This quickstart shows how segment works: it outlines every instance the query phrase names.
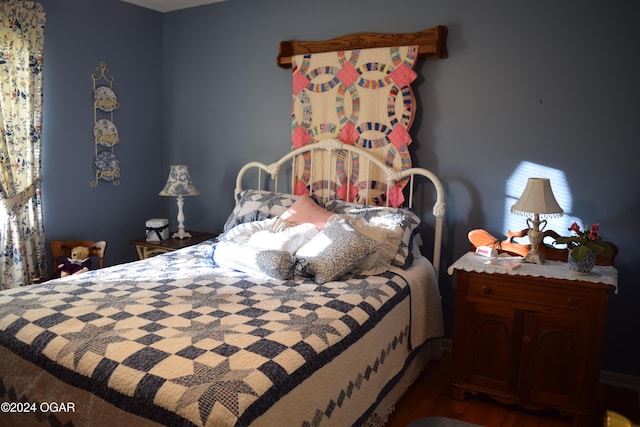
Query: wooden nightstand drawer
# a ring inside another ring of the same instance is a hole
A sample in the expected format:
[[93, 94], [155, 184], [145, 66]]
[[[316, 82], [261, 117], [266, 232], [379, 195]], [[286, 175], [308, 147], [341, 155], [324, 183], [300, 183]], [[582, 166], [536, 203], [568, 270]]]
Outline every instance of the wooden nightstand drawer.
[[502, 303], [512, 306], [519, 303], [525, 306], [533, 305], [537, 306], [541, 305], [551, 307], [579, 310], [588, 305], [587, 297], [578, 289], [574, 292], [538, 286], [534, 290], [530, 285], [523, 283], [519, 283], [517, 278], [510, 278], [511, 283], [506, 284], [504, 279], [493, 280], [493, 276], [470, 274], [468, 293], [467, 296], [470, 301], [482, 302], [496, 304]]

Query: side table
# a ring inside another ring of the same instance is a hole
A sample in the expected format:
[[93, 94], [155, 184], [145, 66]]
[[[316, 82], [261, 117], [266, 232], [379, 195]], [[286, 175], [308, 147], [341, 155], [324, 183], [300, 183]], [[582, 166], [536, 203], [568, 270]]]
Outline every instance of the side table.
[[450, 267], [448, 273], [457, 275], [452, 354], [453, 358], [451, 396], [455, 399], [464, 399], [465, 392], [486, 394], [500, 402], [510, 404], [517, 403], [530, 410], [553, 408], [563, 414], [572, 416], [574, 427], [602, 425], [602, 414], [596, 413], [596, 396], [604, 338], [606, 313], [609, 294], [617, 289], [617, 270], [611, 266], [596, 266], [591, 274], [582, 276], [570, 271], [566, 263], [557, 261], [545, 261], [544, 265], [524, 264], [513, 271], [496, 264], [486, 264], [486, 259], [469, 252]]
[[190, 231], [191, 237], [182, 239], [176, 238], [170, 238], [160, 242], [148, 242], [145, 237], [132, 240], [129, 243], [136, 246], [139, 258], [142, 260], [158, 254], [172, 251], [194, 245], [213, 238], [217, 236], [211, 233]]

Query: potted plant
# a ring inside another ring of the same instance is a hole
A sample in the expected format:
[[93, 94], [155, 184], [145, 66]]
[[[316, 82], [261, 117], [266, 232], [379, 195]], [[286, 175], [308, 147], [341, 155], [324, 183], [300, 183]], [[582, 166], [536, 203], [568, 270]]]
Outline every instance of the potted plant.
[[569, 249], [568, 261], [570, 269], [582, 273], [588, 273], [593, 267], [595, 263], [595, 259], [598, 254], [608, 257], [612, 257], [612, 250], [610, 245], [603, 241], [599, 233], [599, 223], [596, 223], [587, 229], [582, 230], [577, 222], [573, 222], [567, 230], [574, 231], [575, 235], [564, 237], [560, 237], [556, 239], [556, 244], [566, 244], [568, 251]]

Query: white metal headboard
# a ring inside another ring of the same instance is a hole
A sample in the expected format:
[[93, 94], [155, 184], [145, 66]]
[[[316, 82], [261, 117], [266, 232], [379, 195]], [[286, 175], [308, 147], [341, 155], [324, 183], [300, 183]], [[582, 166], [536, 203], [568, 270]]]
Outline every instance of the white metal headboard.
[[[441, 250], [443, 219], [445, 211], [444, 194], [442, 183], [434, 173], [426, 169], [420, 168], [411, 168], [399, 171], [389, 167], [382, 161], [366, 150], [356, 146], [345, 144], [337, 139], [326, 139], [315, 143], [307, 145], [291, 151], [275, 162], [268, 165], [260, 162], [250, 162], [244, 165], [238, 172], [234, 194], [236, 198], [243, 189], [244, 176], [249, 170], [258, 169], [257, 188], [262, 190], [262, 171], [268, 173], [275, 186], [275, 191], [279, 191], [278, 186], [279, 176], [283, 166], [295, 162], [297, 157], [310, 151], [312, 160], [314, 151], [323, 151], [331, 154], [341, 151], [354, 155], [375, 165], [383, 172], [386, 178], [387, 204], [389, 199], [388, 192], [396, 182], [409, 178], [409, 190], [408, 207], [413, 207], [414, 179], [416, 175], [424, 176], [434, 184], [436, 199], [432, 212], [435, 218], [433, 256], [432, 262], [437, 274], [439, 269]], [[293, 193], [295, 176], [292, 172], [290, 185], [286, 192]], [[336, 172], [332, 170], [321, 171], [327, 177], [333, 176]], [[345, 156], [348, 169], [354, 156]]]

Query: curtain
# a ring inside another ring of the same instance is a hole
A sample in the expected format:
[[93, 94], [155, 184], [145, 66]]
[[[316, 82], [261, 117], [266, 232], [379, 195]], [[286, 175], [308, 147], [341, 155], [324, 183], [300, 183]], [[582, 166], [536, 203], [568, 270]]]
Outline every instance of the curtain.
[[32, 283], [35, 279], [46, 275], [46, 255], [40, 190], [42, 127], [44, 32], [45, 13], [41, 4], [32, 1], [16, 0], [1, 0], [0, 5], [0, 288], [4, 289]]

